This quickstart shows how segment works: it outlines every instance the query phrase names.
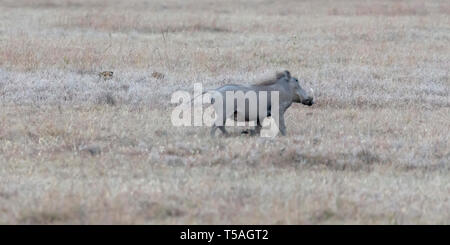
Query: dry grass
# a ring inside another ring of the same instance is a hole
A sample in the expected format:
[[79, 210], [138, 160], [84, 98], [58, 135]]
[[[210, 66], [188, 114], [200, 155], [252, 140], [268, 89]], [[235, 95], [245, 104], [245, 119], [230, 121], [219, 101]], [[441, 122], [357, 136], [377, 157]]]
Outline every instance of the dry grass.
[[[7, 1], [0, 3], [0, 148], [0, 224], [219, 224], [245, 223], [258, 224], [450, 224], [450, 82], [449, 78], [450, 56], [450, 4], [446, 1], [363, 1], [244, 1], [139, 1], [73, 0]], [[194, 82], [201, 82], [207, 88], [227, 83], [249, 83], [262, 74], [286, 68], [300, 78], [307, 89], [314, 88], [316, 103], [312, 108], [294, 104], [287, 114], [288, 136], [271, 139], [238, 135], [240, 130], [230, 128], [233, 137], [211, 139], [206, 128], [178, 128], [170, 125], [170, 94], [179, 89], [192, 90]], [[99, 79], [98, 72], [114, 70], [113, 79]]]

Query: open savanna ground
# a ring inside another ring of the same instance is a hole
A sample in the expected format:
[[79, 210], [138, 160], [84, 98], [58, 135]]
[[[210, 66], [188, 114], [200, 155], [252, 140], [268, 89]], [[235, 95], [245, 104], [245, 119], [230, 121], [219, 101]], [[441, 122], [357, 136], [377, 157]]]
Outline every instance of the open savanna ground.
[[[269, 0], [229, 1], [201, 0], [197, 1], [39, 0], [1, 0], [0, 9], [0, 224], [342, 224], [450, 224], [450, 2], [446, 0], [426, 1], [358, 1], [354, 0], [282, 1]], [[207, 127], [173, 127], [170, 118], [174, 105], [170, 103], [171, 94], [178, 90], [193, 91], [193, 83], [202, 83], [205, 89], [229, 83], [250, 84], [262, 76], [287, 68], [308, 92], [313, 87], [315, 103], [311, 108], [295, 103], [286, 114], [287, 136], [274, 138], [253, 137], [238, 134], [240, 129], [230, 128], [232, 136], [211, 138]], [[105, 80], [98, 77], [100, 71], [114, 71], [113, 79]]]

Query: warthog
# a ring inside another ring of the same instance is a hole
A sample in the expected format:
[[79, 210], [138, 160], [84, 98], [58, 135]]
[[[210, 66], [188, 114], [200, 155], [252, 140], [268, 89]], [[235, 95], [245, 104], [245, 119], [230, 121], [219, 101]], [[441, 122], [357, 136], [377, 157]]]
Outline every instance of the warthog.
[[[214, 106], [217, 117], [211, 129], [211, 136], [214, 136], [217, 128], [221, 130], [224, 135], [229, 135], [225, 128], [225, 123], [227, 118], [232, 118], [236, 121], [243, 121], [247, 122], [252, 121], [256, 121], [256, 125], [255, 130], [249, 131], [252, 135], [260, 133], [262, 127], [261, 122], [267, 117], [274, 117], [282, 136], [286, 135], [286, 129], [284, 117], [285, 111], [290, 107], [292, 103], [301, 103], [309, 106], [313, 105], [313, 97], [307, 94], [300, 85], [297, 78], [291, 76], [289, 71], [277, 72], [275, 78], [248, 86], [231, 84], [226, 85], [208, 92], [213, 92], [211, 102]], [[226, 95], [228, 91], [234, 94], [241, 94], [240, 99], [241, 103], [238, 103], [238, 96], [234, 96], [234, 103], [230, 103], [227, 110]], [[278, 103], [272, 101], [271, 97], [274, 96], [272, 92], [278, 92]], [[218, 103], [217, 98], [221, 99], [223, 103]], [[261, 98], [267, 98], [265, 101], [260, 102]], [[262, 92], [266, 94], [260, 97]], [[252, 98], [251, 94], [255, 95]]]

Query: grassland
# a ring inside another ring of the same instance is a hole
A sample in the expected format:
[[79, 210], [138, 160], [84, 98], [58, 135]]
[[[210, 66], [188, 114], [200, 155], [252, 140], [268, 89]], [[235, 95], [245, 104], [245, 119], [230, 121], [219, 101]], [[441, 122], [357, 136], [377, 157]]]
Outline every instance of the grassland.
[[[199, 0], [193, 1], [171, 0], [167, 1], [3, 0], [0, 4], [0, 194], [0, 224], [450, 224], [450, 3], [444, 0], [426, 1], [352, 1], [274, 1], [270, 0], [230, 1]], [[288, 111], [286, 121], [288, 131], [286, 137], [268, 138], [241, 136], [238, 129], [230, 128], [234, 136], [210, 138], [208, 127], [172, 127], [170, 120], [171, 110], [170, 95], [177, 90], [192, 91], [194, 83], [199, 82], [207, 89], [231, 82], [246, 84], [281, 69], [287, 69], [303, 80], [302, 87], [314, 89], [316, 104], [310, 108], [295, 103]], [[105, 70], [115, 71], [113, 79], [105, 81], [98, 78], [97, 73]], [[153, 71], [165, 74], [163, 79], [152, 77]]]

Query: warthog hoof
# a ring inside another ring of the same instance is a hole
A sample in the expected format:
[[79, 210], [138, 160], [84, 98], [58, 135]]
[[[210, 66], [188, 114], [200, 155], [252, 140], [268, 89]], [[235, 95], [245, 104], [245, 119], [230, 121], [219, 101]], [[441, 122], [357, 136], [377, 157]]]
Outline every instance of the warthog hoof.
[[241, 131], [241, 134], [249, 134], [250, 136], [254, 136], [258, 134], [256, 130], [245, 130]]

